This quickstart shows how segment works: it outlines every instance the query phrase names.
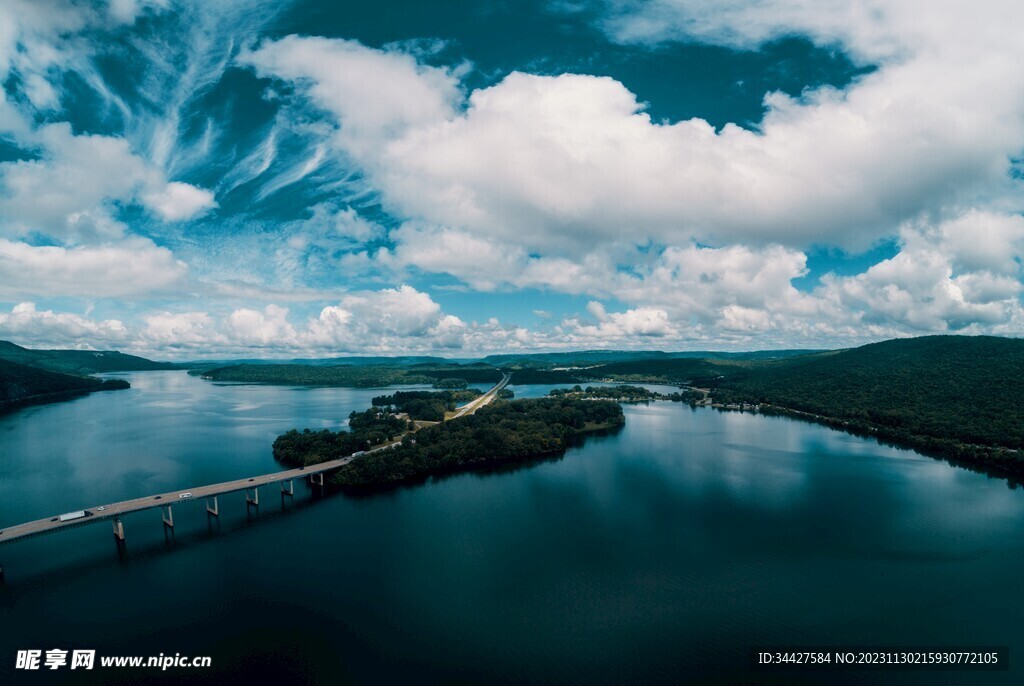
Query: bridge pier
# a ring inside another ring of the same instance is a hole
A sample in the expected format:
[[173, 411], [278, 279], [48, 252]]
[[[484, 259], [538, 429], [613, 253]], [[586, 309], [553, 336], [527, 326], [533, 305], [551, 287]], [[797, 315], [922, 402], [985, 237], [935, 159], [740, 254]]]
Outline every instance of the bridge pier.
[[[245, 496], [247, 504], [250, 504], [259, 507], [259, 500], [258, 487], [254, 487], [251, 489], [245, 488]], [[249, 490], [253, 491], [252, 492], [252, 496], [250, 496]]]
[[114, 517], [112, 521], [113, 531], [114, 535], [116, 539], [123, 542], [125, 539], [124, 529], [122, 521], [120, 517]]
[[282, 494], [285, 494], [290, 496], [294, 496], [294, 485], [292, 479], [288, 479], [287, 481], [281, 481], [281, 490]]
[[174, 524], [173, 521], [173, 515], [171, 505], [161, 506], [161, 515], [163, 523], [165, 526], [173, 529]]
[[[219, 516], [218, 500], [216, 496], [206, 497], [206, 509], [209, 515]], [[211, 505], [211, 499], [212, 501], [212, 508]]]
[[316, 474], [312, 474], [309, 476], [311, 485], [318, 485], [322, 487], [324, 486], [324, 472], [320, 472]]

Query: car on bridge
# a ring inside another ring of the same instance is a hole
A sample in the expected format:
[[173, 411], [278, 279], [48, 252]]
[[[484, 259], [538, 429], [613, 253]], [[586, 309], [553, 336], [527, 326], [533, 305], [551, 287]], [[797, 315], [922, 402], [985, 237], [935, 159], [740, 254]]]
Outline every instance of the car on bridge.
[[193, 497], [193, 494], [190, 492], [184, 492], [186, 493], [182, 493], [179, 495], [179, 499], [188, 499]]

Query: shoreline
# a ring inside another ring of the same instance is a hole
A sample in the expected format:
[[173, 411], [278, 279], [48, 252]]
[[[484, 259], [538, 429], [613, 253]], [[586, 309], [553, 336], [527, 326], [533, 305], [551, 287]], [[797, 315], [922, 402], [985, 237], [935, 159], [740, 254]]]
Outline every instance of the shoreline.
[[825, 416], [767, 403], [760, 403], [758, 407], [741, 408], [724, 405], [693, 405], [725, 412], [748, 412], [770, 416], [781, 416], [821, 425], [840, 432], [862, 437], [875, 439], [878, 443], [900, 449], [911, 450], [930, 458], [943, 460], [952, 465], [1010, 481], [1013, 485], [1024, 485], [1024, 456], [1020, 450], [1002, 446], [989, 446], [961, 443], [953, 440], [924, 435], [897, 435], [886, 427]]
[[274, 441], [274, 453], [280, 463], [291, 466], [312, 456], [321, 462], [326, 457], [357, 449], [359, 457], [336, 470], [329, 479], [333, 485], [351, 490], [367, 490], [400, 483], [421, 481], [430, 476], [510, 463], [523, 463], [560, 454], [590, 435], [613, 430], [626, 424], [621, 406], [613, 401], [585, 402], [581, 400], [545, 398], [510, 401], [493, 406], [495, 411], [451, 420], [405, 432], [393, 438], [389, 444], [359, 449], [358, 441], [366, 438], [346, 431], [297, 432], [291, 430]]
[[533, 464], [562, 458], [572, 448], [578, 447], [587, 436], [612, 431], [625, 425], [621, 423], [605, 423], [584, 427], [569, 437], [564, 446], [558, 449], [525, 455], [500, 457], [487, 457], [458, 465], [448, 466], [406, 478], [388, 481], [360, 484], [350, 484], [338, 483], [337, 478], [349, 465], [340, 469], [332, 474], [329, 481], [333, 489], [346, 494], [363, 496], [390, 491], [398, 488], [418, 485], [426, 483], [432, 479], [472, 473], [485, 474], [492, 469], [496, 471], [511, 467], [527, 467]]
[[0, 414], [7, 414], [28, 407], [62, 402], [79, 398], [93, 393], [100, 392], [122, 390], [127, 390], [130, 386], [104, 386], [105, 381], [92, 388], [72, 389], [28, 396], [12, 401], [0, 403]]

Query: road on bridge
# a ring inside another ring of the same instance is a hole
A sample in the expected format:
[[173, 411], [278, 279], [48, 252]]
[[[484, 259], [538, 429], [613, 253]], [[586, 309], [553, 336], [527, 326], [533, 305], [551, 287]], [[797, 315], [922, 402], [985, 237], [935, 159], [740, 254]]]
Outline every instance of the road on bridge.
[[504, 373], [501, 381], [478, 398], [457, 409], [450, 419], [454, 419], [469, 414], [473, 414], [481, 407], [491, 402], [497, 395], [508, 383], [511, 377], [511, 373]]

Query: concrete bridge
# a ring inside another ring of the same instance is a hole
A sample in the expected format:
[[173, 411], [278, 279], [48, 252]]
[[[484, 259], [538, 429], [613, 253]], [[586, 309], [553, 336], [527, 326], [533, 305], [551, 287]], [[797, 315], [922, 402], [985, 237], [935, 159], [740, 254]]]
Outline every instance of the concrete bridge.
[[[395, 441], [366, 451], [323, 463], [241, 479], [157, 494], [85, 509], [64, 515], [58, 515], [0, 529], [0, 545], [28, 538], [102, 522], [110, 522], [116, 540], [125, 541], [125, 531], [122, 519], [123, 515], [144, 510], [160, 509], [163, 526], [170, 528], [174, 527], [173, 506], [204, 502], [209, 516], [219, 516], [219, 496], [244, 491], [246, 507], [259, 507], [259, 488], [278, 485], [283, 496], [294, 496], [294, 480], [308, 478], [311, 484], [323, 487], [325, 473], [338, 469], [367, 454], [392, 448], [399, 443]], [[501, 381], [481, 396], [459, 409], [450, 419], [454, 419], [471, 414], [492, 401], [511, 379], [511, 374], [505, 373]], [[0, 566], [0, 582], [3, 578], [3, 568]]]

